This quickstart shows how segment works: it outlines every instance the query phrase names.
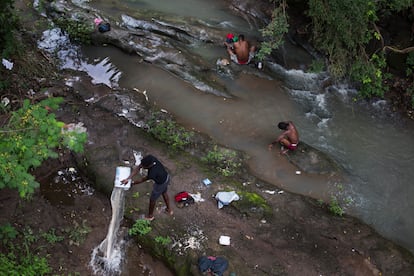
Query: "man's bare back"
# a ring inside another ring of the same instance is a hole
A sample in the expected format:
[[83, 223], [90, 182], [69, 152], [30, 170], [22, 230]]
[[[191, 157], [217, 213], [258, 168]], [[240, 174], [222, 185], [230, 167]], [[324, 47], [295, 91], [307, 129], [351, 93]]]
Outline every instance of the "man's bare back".
[[239, 35], [237, 41], [232, 44], [232, 45], [226, 42], [224, 44], [226, 45], [228, 54], [229, 54], [231, 60], [239, 64], [248, 64], [254, 56], [254, 54], [256, 49], [255, 45], [250, 47], [249, 43], [245, 40], [244, 35]]
[[297, 146], [299, 142], [299, 135], [297, 130], [293, 122], [289, 121], [290, 122], [281, 122], [277, 125], [281, 130], [285, 130], [280, 134], [277, 139], [270, 144], [269, 145], [269, 150], [271, 150], [274, 144], [279, 143], [283, 146], [287, 148], [287, 149], [282, 150], [281, 154], [284, 154], [288, 152], [288, 150], [296, 150]]
[[239, 61], [248, 61], [249, 53], [249, 46], [247, 41], [242, 40], [238, 40], [238, 41], [234, 43], [234, 51]]

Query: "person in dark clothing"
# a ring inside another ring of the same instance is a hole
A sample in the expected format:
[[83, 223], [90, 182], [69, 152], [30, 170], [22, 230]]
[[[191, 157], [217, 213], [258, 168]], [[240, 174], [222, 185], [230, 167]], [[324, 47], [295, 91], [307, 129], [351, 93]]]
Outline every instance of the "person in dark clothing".
[[166, 205], [166, 212], [171, 215], [173, 215], [173, 211], [170, 206], [169, 197], [167, 192], [170, 181], [170, 176], [165, 168], [161, 162], [155, 157], [151, 155], [146, 155], [141, 161], [140, 165], [139, 165], [133, 169], [129, 177], [121, 181], [122, 184], [126, 184], [130, 180], [143, 168], [148, 170], [147, 175], [143, 177], [139, 180], [130, 182], [133, 185], [138, 184], [144, 182], [148, 180], [154, 180], [153, 189], [150, 198], [148, 216], [144, 218], [151, 221], [154, 219], [153, 213], [155, 208], [156, 200], [162, 195], [163, 198]]

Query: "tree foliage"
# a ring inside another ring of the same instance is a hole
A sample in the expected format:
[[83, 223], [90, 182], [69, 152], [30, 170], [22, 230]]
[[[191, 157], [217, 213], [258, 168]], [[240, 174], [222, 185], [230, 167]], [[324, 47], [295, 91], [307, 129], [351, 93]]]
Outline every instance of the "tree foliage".
[[15, 42], [13, 38], [13, 33], [17, 26], [17, 22], [18, 22], [17, 18], [14, 13], [14, 9], [13, 5], [15, 0], [1, 0], [0, 3], [0, 57], [5, 58], [14, 53], [15, 49]]
[[284, 36], [288, 31], [289, 26], [288, 21], [288, 16], [286, 12], [286, 6], [287, 8], [286, 0], [269, 0], [277, 6], [273, 11], [271, 20], [261, 31], [264, 40], [261, 44], [261, 46], [257, 54], [257, 59], [262, 60], [267, 56], [271, 54], [273, 50], [279, 48], [283, 44], [284, 40]]
[[36, 104], [32, 104], [26, 99], [20, 109], [12, 113], [7, 123], [0, 131], [0, 189], [7, 187], [15, 189], [19, 191], [21, 197], [28, 197], [39, 185], [30, 173], [31, 169], [39, 166], [46, 159], [51, 157], [55, 159], [58, 155], [54, 150], [59, 147], [66, 146], [75, 152], [79, 152], [83, 150], [83, 145], [87, 138], [85, 132], [67, 131], [62, 131], [65, 125], [63, 122], [57, 121], [54, 114], [49, 112], [49, 110], [55, 110], [63, 100], [62, 98], [50, 98]]
[[374, 1], [356, 0], [343, 1], [339, 0], [310, 0], [308, 14], [312, 22], [312, 29], [313, 41], [317, 49], [326, 54], [328, 61], [328, 67], [331, 74], [336, 78], [351, 77], [351, 80], [360, 84], [360, 89], [361, 95], [365, 97], [376, 96], [383, 96], [386, 89], [383, 84], [386, 76], [384, 72], [386, 65], [384, 53], [379, 49], [371, 53], [367, 52], [367, 46], [370, 41], [382, 39], [376, 24], [379, 20], [378, 14], [397, 12], [406, 9], [414, 4], [413, 0]]
[[328, 56], [330, 72], [336, 77], [343, 77], [349, 72], [350, 66], [354, 60], [368, 60], [365, 51], [365, 46], [372, 37], [372, 31], [369, 27], [377, 18], [373, 1], [359, 0], [351, 0], [347, 1], [335, 0], [310, 0], [308, 14], [312, 21], [313, 40], [316, 47]]

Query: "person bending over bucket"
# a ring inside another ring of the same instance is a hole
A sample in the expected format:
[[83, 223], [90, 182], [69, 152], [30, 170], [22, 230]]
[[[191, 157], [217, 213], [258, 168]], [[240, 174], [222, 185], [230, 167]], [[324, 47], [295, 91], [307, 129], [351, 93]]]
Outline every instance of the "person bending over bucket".
[[279, 135], [275, 141], [268, 145], [269, 150], [271, 150], [274, 144], [279, 143], [283, 146], [282, 147], [281, 154], [286, 154], [289, 150], [293, 151], [296, 150], [299, 142], [299, 136], [296, 128], [292, 121], [286, 121], [284, 122], [279, 122], [278, 124], [278, 128], [284, 131], [283, 132], [283, 133]]
[[173, 215], [173, 211], [171, 208], [167, 191], [170, 183], [170, 176], [165, 168], [162, 164], [158, 159], [151, 155], [146, 155], [141, 161], [140, 165], [134, 168], [131, 173], [129, 177], [121, 181], [124, 186], [130, 180], [143, 168], [148, 170], [147, 175], [143, 177], [139, 180], [130, 182], [133, 185], [138, 184], [144, 182], [148, 180], [154, 180], [153, 189], [150, 198], [148, 215], [144, 219], [152, 221], [154, 218], [153, 213], [155, 208], [156, 200], [162, 195], [163, 198], [166, 205], [166, 212], [171, 215]]

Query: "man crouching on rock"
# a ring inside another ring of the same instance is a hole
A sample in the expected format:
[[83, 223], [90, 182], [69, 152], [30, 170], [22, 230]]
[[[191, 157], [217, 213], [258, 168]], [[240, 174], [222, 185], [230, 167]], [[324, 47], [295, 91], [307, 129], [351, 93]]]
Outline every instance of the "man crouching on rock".
[[279, 143], [282, 145], [282, 149], [281, 154], [286, 154], [289, 150], [293, 151], [297, 149], [298, 144], [299, 140], [299, 136], [296, 128], [292, 121], [287, 121], [285, 122], [279, 122], [278, 124], [278, 128], [284, 131], [283, 132], [283, 133], [279, 135], [277, 139], [270, 144], [268, 145], [269, 150], [271, 150], [274, 144]]
[[158, 159], [151, 155], [146, 155], [141, 161], [140, 165], [134, 168], [131, 173], [129, 177], [120, 182], [125, 185], [131, 179], [143, 168], [148, 170], [147, 175], [140, 179], [136, 181], [131, 181], [133, 185], [141, 183], [150, 180], [154, 180], [153, 189], [150, 198], [148, 216], [144, 218], [150, 221], [154, 220], [153, 214], [157, 198], [158, 199], [162, 194], [166, 207], [166, 212], [171, 215], [173, 215], [173, 212], [170, 206], [169, 197], [167, 192], [170, 181], [170, 177], [164, 166], [162, 164]]

